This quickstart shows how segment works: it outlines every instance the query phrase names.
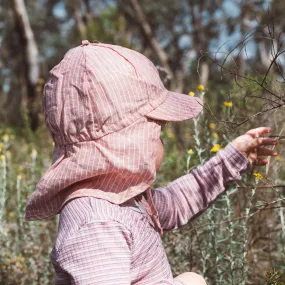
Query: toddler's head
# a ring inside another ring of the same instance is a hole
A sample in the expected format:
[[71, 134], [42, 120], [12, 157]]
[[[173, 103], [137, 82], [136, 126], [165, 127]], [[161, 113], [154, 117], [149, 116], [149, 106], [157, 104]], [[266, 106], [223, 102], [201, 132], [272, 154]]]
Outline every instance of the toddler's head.
[[81, 196], [92, 196], [108, 200], [114, 203], [119, 204], [145, 191], [154, 182], [156, 171], [161, 163], [163, 155], [163, 147], [160, 137], [161, 127], [165, 121], [180, 121], [192, 118], [198, 115], [202, 108], [202, 102], [197, 98], [169, 91], [164, 86], [154, 65], [143, 55], [133, 50], [113, 45], [97, 43], [92, 44], [83, 40], [82, 45], [68, 51], [60, 63], [51, 70], [50, 76], [44, 88], [43, 109], [47, 126], [55, 142], [53, 153], [52, 165], [41, 179], [27, 206], [26, 219], [49, 217], [58, 212], [65, 203], [73, 198]]

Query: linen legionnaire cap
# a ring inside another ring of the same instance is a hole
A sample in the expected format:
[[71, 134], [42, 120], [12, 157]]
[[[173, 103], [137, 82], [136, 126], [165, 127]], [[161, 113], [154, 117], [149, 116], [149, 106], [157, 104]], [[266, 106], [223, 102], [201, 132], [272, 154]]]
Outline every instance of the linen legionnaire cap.
[[50, 76], [45, 85], [43, 97], [43, 109], [45, 121], [55, 143], [52, 158], [52, 164], [37, 184], [36, 188], [28, 202], [26, 209], [26, 220], [35, 220], [48, 218], [60, 212], [61, 208], [70, 200], [82, 196], [91, 196], [107, 200], [116, 204], [121, 204], [146, 191], [151, 212], [155, 216], [155, 210], [151, 200], [150, 186], [156, 178], [155, 159], [161, 128], [161, 121], [180, 121], [196, 117], [202, 111], [202, 104], [201, 99], [169, 91], [165, 88], [153, 63], [144, 56], [136, 51], [119, 46], [99, 43], [90, 43], [85, 40], [81, 45], [72, 49], [67, 52], [61, 62], [50, 71]]

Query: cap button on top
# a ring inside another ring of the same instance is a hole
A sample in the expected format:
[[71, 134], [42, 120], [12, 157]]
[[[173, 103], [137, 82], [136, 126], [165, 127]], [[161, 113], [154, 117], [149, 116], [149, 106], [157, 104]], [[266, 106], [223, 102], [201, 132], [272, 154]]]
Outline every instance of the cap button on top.
[[88, 40], [82, 40], [82, 45], [89, 45], [90, 44]]

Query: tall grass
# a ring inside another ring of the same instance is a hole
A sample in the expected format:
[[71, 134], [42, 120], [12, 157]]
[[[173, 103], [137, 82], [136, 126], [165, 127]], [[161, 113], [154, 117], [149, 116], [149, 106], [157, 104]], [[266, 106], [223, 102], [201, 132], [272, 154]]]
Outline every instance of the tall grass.
[[[37, 181], [44, 170], [36, 151], [31, 145], [23, 145], [23, 140], [21, 143], [22, 150], [19, 144], [12, 136], [2, 131], [1, 153], [0, 180], [1, 189], [0, 194], [0, 217], [1, 221], [0, 228], [0, 285], [21, 284], [42, 285], [53, 284], [53, 270], [49, 258], [49, 256], [56, 232], [57, 226], [57, 220], [56, 218], [45, 221], [35, 222], [24, 222], [24, 209], [28, 198], [34, 189]], [[21, 158], [15, 155], [20, 152]]]

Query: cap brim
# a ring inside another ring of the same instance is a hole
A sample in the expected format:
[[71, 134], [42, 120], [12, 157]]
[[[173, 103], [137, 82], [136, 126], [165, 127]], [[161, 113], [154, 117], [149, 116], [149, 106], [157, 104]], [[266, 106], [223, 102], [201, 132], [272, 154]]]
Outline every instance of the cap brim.
[[163, 103], [146, 115], [147, 117], [159, 120], [172, 121], [183, 121], [189, 119], [194, 118], [199, 115], [203, 108], [203, 103], [201, 99], [196, 97], [192, 97], [192, 96], [174, 92], [169, 91], [166, 99]]

